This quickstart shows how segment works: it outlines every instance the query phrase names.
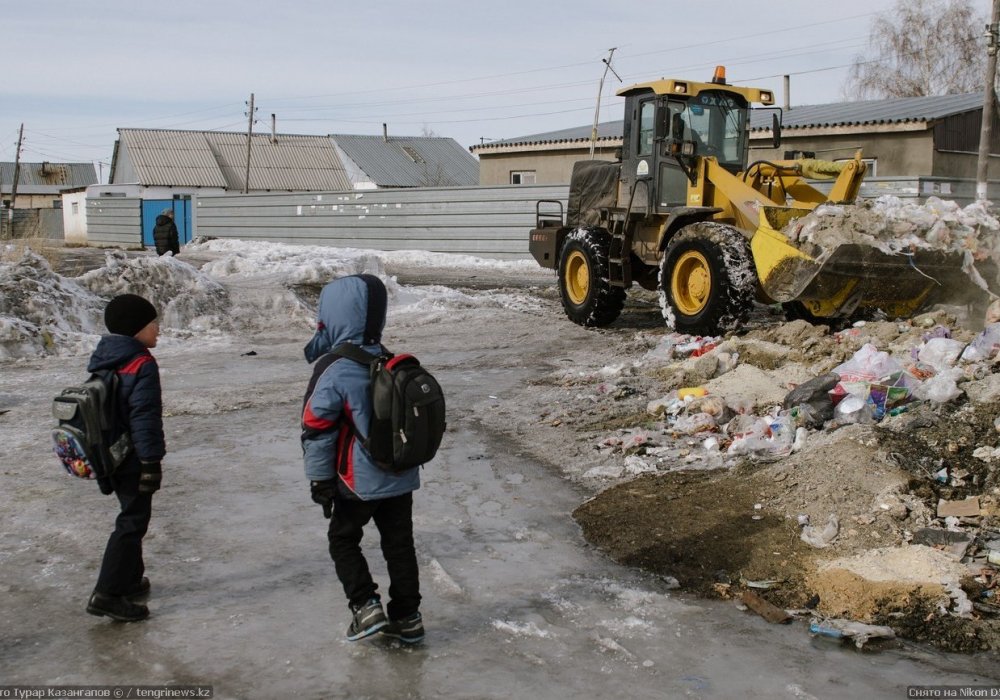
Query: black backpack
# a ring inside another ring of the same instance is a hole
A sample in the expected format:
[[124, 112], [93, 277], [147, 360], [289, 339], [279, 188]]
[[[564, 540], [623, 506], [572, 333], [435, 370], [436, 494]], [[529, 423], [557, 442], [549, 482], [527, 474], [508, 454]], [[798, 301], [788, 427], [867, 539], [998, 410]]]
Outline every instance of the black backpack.
[[116, 371], [104, 371], [94, 374], [82, 385], [66, 388], [53, 399], [53, 415], [58, 423], [52, 431], [53, 445], [56, 455], [67, 472], [74, 476], [87, 479], [102, 479], [111, 476], [130, 454], [132, 447], [131, 435], [126, 431], [111, 444], [111, 436], [116, 432], [117, 416], [115, 405], [119, 380]]
[[376, 357], [352, 344], [342, 344], [332, 350], [330, 354], [352, 360], [370, 367], [372, 406], [372, 415], [367, 438], [362, 443], [377, 465], [385, 471], [396, 473], [405, 471], [429, 462], [435, 456], [446, 428], [444, 395], [437, 380], [410, 354], [394, 355], [386, 351]]

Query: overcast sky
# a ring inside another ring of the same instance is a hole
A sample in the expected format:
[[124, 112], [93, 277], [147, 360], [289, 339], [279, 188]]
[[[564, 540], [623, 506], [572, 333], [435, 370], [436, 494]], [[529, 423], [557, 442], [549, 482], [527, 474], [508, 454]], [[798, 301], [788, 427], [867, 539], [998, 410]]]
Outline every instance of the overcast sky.
[[[840, 101], [848, 67], [866, 47], [870, 23], [877, 13], [890, 11], [894, 0], [782, 0], [768, 3], [728, 0], [693, 2], [645, 0], [513, 0], [485, 3], [468, 0], [383, 1], [291, 0], [264, 3], [253, 0], [175, 0], [155, 3], [132, 0], [10, 0], [4, 3], [1, 44], [5, 67], [0, 85], [0, 160], [13, 161], [19, 124], [25, 127], [22, 161], [101, 161], [105, 179], [118, 127], [247, 130], [246, 101], [255, 93], [257, 131], [269, 131], [275, 113], [278, 132], [321, 134], [380, 134], [385, 122], [390, 134], [450, 136], [466, 147], [486, 141], [592, 124], [600, 77], [609, 48], [617, 47], [611, 64], [624, 83], [609, 73], [602, 93], [600, 121], [621, 119], [621, 99], [613, 94], [621, 86], [666, 76], [708, 80], [716, 64], [727, 65], [729, 82], [773, 89], [783, 100], [782, 75], [790, 74], [792, 105]], [[986, 21], [990, 0], [974, 0]]]

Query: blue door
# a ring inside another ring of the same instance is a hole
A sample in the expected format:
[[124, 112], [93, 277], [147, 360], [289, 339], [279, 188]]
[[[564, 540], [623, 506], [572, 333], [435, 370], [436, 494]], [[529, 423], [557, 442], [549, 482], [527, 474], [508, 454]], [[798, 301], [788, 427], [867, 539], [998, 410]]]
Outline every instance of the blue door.
[[178, 229], [180, 245], [184, 245], [192, 240], [191, 202], [190, 195], [179, 195], [172, 199], [156, 200], [142, 200], [142, 238], [144, 246], [155, 247], [153, 235], [156, 219], [165, 209], [172, 209], [174, 213], [174, 221]]

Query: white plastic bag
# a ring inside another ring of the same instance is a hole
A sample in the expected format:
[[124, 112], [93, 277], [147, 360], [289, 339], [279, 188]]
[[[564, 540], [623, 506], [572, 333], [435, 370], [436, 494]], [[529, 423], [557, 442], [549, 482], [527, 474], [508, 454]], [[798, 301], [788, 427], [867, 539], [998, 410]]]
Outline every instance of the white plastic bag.
[[1000, 349], [1000, 323], [993, 323], [986, 327], [973, 340], [965, 349], [961, 355], [961, 359], [966, 362], [980, 362], [992, 359]]
[[957, 386], [957, 382], [963, 375], [962, 368], [953, 367], [944, 370], [924, 382], [914, 390], [914, 395], [919, 399], [926, 400], [937, 403], [943, 403], [959, 397], [963, 392]]
[[831, 370], [840, 376], [843, 382], [872, 382], [904, 369], [897, 361], [889, 356], [886, 352], [880, 351], [872, 344], [868, 343], [861, 347], [850, 360]]
[[936, 368], [939, 372], [953, 366], [966, 345], [960, 341], [948, 338], [931, 338], [919, 349], [918, 360]]

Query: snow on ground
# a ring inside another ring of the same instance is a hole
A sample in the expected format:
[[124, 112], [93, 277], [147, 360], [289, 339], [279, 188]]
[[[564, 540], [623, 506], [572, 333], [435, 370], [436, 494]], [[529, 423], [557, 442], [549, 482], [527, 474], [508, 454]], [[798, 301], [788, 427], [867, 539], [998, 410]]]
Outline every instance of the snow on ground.
[[[633, 455], [592, 449], [598, 438], [641, 438], [634, 421], [617, 435], [609, 408], [636, 406], [641, 414], [658, 382], [646, 375], [665, 367], [697, 365], [690, 379], [732, 372], [734, 356], [761, 361], [763, 342], [708, 349], [705, 339], [675, 339], [669, 362], [652, 350], [664, 336], [663, 326], [588, 331], [563, 320], [557, 303], [533, 292], [400, 285], [391, 271], [406, 266], [513, 277], [537, 275], [535, 263], [462, 260], [447, 256], [213, 241], [187, 247], [178, 259], [110, 253], [99, 269], [71, 279], [57, 274], [40, 257], [27, 255], [0, 264], [0, 378], [0, 482], [6, 498], [0, 556], [8, 576], [0, 589], [12, 601], [0, 613], [9, 640], [0, 645], [0, 662], [12, 681], [131, 682], [215, 681], [219, 697], [326, 696], [345, 679], [366, 676], [372, 696], [579, 697], [611, 695], [626, 686], [639, 698], [696, 694], [703, 697], [776, 696], [793, 686], [818, 696], [895, 697], [905, 684], [974, 681], [974, 664], [963, 659], [930, 662], [891, 653], [874, 660], [811, 647], [806, 630], [774, 627], [732, 608], [679, 597], [676, 580], [616, 566], [584, 543], [569, 515], [583, 496], [564, 482], [598, 463], [615, 464]], [[415, 523], [424, 582], [428, 642], [417, 651], [341, 641], [348, 617], [325, 550], [325, 524], [303, 486], [295, 416], [307, 370], [300, 353], [313, 325], [309, 291], [328, 275], [377, 273], [390, 287], [389, 344], [425, 357], [449, 388], [449, 437], [418, 493]], [[83, 614], [82, 604], [92, 582], [113, 509], [110, 501], [61, 473], [46, 448], [50, 398], [65, 383], [80, 379], [83, 357], [96, 343], [104, 300], [123, 290], [149, 294], [160, 307], [165, 327], [158, 355], [163, 370], [170, 473], [156, 503], [147, 562], [156, 585], [150, 622], [122, 629]], [[559, 423], [583, 408], [585, 440]], [[129, 659], [128, 670], [101, 661], [110, 654]], [[201, 268], [184, 261], [187, 254], [209, 258]], [[666, 452], [646, 461], [673, 468]], [[702, 454], [700, 435], [684, 459]], [[682, 503], [663, 509], [666, 519]]]
[[297, 286], [319, 286], [340, 276], [365, 273], [381, 277], [389, 292], [389, 320], [399, 316], [409, 322], [429, 322], [457, 309], [508, 308], [523, 311], [538, 311], [538, 302], [528, 296], [494, 291], [473, 295], [441, 285], [405, 287], [385, 272], [387, 264], [433, 269], [490, 270], [509, 275], [538, 269], [526, 261], [491, 261], [478, 258], [412, 251], [376, 252], [368, 250], [292, 246], [270, 243], [214, 240], [185, 247], [185, 253], [212, 253], [214, 258], [199, 268], [171, 256], [129, 256], [121, 251], [107, 251], [104, 266], [75, 278], [58, 275], [44, 258], [30, 251], [9, 249], [0, 261], [0, 360], [37, 357], [44, 355], [70, 356], [90, 353], [97, 336], [104, 332], [102, 316], [107, 299], [127, 291], [149, 298], [159, 309], [164, 347], [179, 337], [186, 342], [218, 342], [220, 334], [250, 331], [291, 324], [305, 326], [313, 322], [311, 308], [294, 290]]

